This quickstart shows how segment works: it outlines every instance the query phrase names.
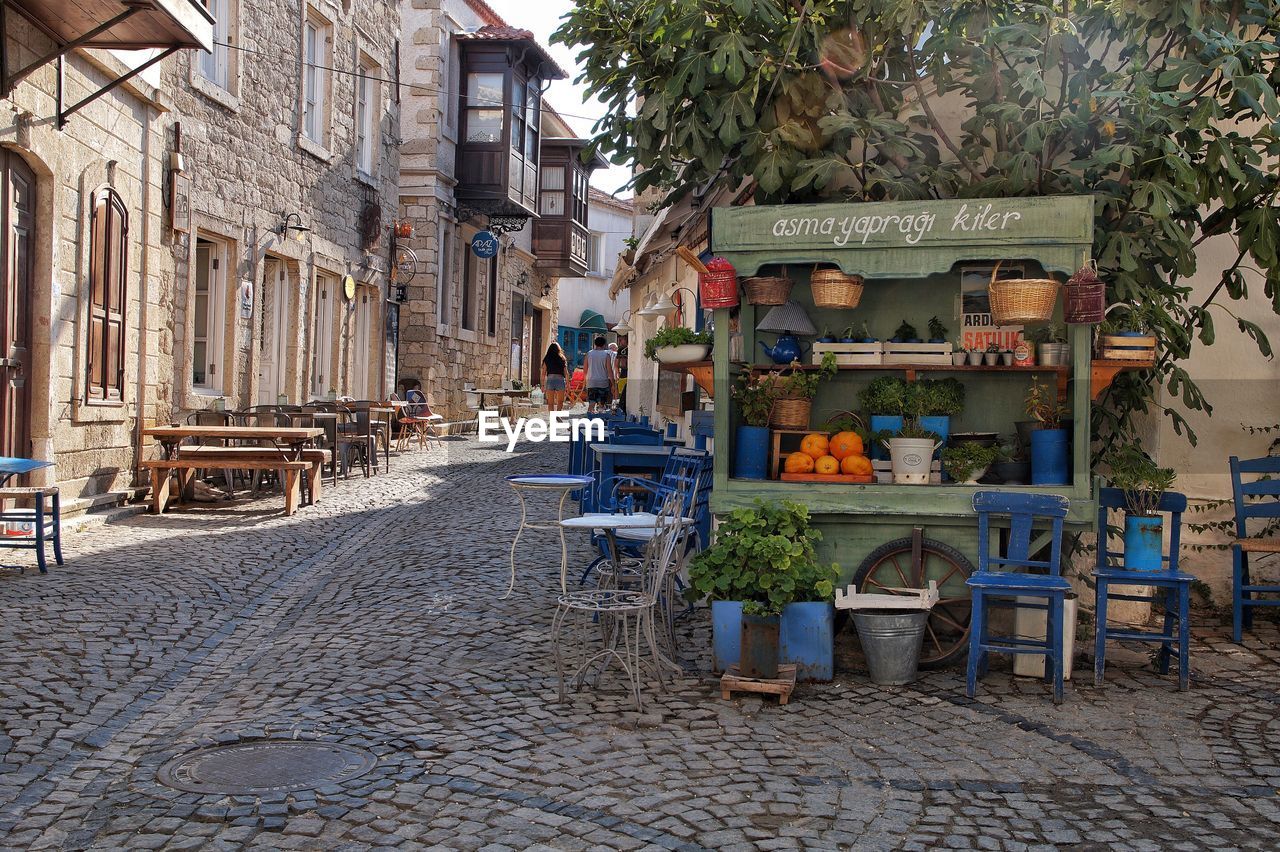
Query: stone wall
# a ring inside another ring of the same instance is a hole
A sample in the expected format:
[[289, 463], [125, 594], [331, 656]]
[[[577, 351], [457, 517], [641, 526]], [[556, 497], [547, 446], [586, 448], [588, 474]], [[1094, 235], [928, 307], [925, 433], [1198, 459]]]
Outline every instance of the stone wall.
[[[31, 476], [33, 482], [60, 483], [66, 512], [106, 499], [133, 484], [139, 419], [152, 419], [158, 406], [153, 379], [160, 364], [155, 334], [141, 332], [163, 315], [164, 288], [172, 273], [172, 263], [159, 248], [161, 225], [160, 121], [167, 108], [163, 94], [138, 78], [100, 97], [69, 118], [64, 130], [56, 128], [56, 64], [48, 63], [17, 83], [0, 118], [0, 144], [21, 158], [36, 176], [36, 213], [32, 239], [35, 284], [30, 298], [31, 336], [23, 378], [28, 392], [29, 445], [20, 454], [54, 461], [54, 466]], [[123, 400], [114, 404], [94, 404], [86, 401], [87, 301], [89, 266], [88, 236], [93, 194], [106, 186], [117, 191], [128, 213]], [[129, 70], [114, 55], [98, 51], [76, 51], [65, 62], [65, 103], [74, 103]], [[9, 15], [6, 45], [11, 68], [20, 67], [48, 46], [17, 15]]]
[[[393, 80], [399, 65], [399, 4], [392, 2], [306, 2], [302, 5], [239, 1], [231, 40], [242, 49], [228, 51], [229, 84], [222, 88], [200, 74], [198, 53], [187, 52], [166, 67], [165, 84], [173, 93], [174, 112], [164, 127], [167, 147], [175, 146], [178, 134], [192, 185], [193, 226], [203, 237], [220, 240], [231, 261], [224, 297], [223, 375], [203, 388], [192, 386], [193, 301], [197, 244], [194, 235], [166, 234], [175, 267], [171, 328], [161, 332], [162, 348], [173, 354], [172, 418], [213, 405], [222, 396], [228, 408], [276, 402], [281, 394], [293, 404], [334, 392], [378, 396], [393, 389], [384, 345], [391, 243], [387, 229], [396, 217], [400, 102]], [[324, 146], [302, 135], [300, 62], [304, 15], [322, 15], [331, 25], [332, 39], [323, 65], [329, 65]], [[381, 117], [372, 176], [356, 169], [356, 72], [359, 59], [376, 63]], [[283, 309], [283, 364], [271, 357], [272, 318]], [[370, 310], [368, 351], [356, 351], [357, 311]], [[335, 300], [327, 324], [318, 324], [319, 276], [326, 277], [325, 297]], [[278, 233], [285, 215], [295, 212], [308, 231]], [[360, 285], [355, 299], [347, 300], [341, 283], [348, 274]], [[314, 354], [327, 351], [328, 376], [316, 376]], [[368, 377], [363, 389], [356, 382], [360, 371]], [[283, 286], [275, 273], [284, 269]], [[246, 294], [252, 307], [240, 305]]]

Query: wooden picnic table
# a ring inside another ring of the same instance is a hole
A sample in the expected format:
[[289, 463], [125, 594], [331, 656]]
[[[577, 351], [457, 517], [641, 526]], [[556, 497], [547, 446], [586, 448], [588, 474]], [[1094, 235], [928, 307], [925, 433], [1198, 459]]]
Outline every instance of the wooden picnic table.
[[[309, 449], [308, 445], [324, 435], [324, 429], [314, 427], [210, 426], [175, 426], [144, 428], [143, 435], [155, 438], [161, 444], [165, 459], [141, 462], [152, 473], [152, 513], [163, 513], [168, 501], [170, 476], [178, 474], [181, 499], [189, 497], [194, 485], [195, 470], [209, 468], [264, 470], [278, 470], [285, 497], [285, 515], [292, 515], [301, 500], [301, 480], [305, 475], [308, 485], [307, 492], [312, 503], [319, 500], [321, 479], [320, 474], [325, 456], [323, 449]], [[230, 441], [256, 441], [258, 446], [182, 446], [187, 439]]]
[[485, 407], [485, 398], [488, 396], [495, 396], [525, 397], [531, 394], [532, 388], [511, 389], [497, 388], [474, 388], [471, 392], [480, 395], [481, 408]]

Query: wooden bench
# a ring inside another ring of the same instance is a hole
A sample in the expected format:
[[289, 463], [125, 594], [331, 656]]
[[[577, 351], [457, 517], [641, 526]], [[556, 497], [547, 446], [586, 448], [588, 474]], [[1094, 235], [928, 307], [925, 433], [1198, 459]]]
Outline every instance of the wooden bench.
[[185, 499], [192, 489], [195, 471], [202, 469], [274, 470], [280, 474], [285, 500], [285, 516], [293, 515], [301, 501], [301, 473], [306, 472], [308, 503], [320, 502], [322, 486], [322, 467], [329, 454], [323, 449], [303, 449], [299, 460], [289, 460], [282, 451], [269, 447], [235, 447], [193, 446], [181, 448], [178, 459], [146, 460], [141, 464], [151, 471], [151, 513], [156, 514], [163, 512], [169, 502], [171, 474], [177, 472], [180, 484], [179, 499]]

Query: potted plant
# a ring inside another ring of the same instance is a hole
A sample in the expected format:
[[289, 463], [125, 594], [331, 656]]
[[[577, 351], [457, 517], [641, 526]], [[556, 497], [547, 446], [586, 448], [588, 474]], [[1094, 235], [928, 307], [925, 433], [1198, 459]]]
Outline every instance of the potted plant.
[[1000, 351], [1001, 364], [1005, 366], [1012, 366], [1014, 362], [1014, 352], [1008, 348]]
[[1030, 434], [1031, 479], [1032, 485], [1067, 485], [1070, 480], [1069, 453], [1069, 432], [1062, 427], [1063, 420], [1070, 411], [1058, 401], [1051, 388], [1040, 384], [1037, 377], [1033, 376], [1026, 400], [1026, 413], [1036, 425]]
[[950, 434], [951, 418], [963, 413], [965, 398], [965, 386], [954, 377], [938, 380], [919, 380], [908, 385], [905, 408], [905, 416], [918, 420], [921, 427], [937, 436], [945, 442]]
[[837, 338], [832, 334], [828, 328], [824, 328], [822, 335], [816, 339], [816, 343], [833, 343], [837, 342]]
[[723, 517], [716, 530], [715, 543], [695, 557], [688, 570], [690, 588], [685, 594], [692, 599], [711, 598], [712, 604], [714, 665], [719, 670], [738, 664], [743, 677], [776, 678], [778, 663], [797, 664], [797, 675], [810, 680], [829, 680], [833, 675], [833, 595], [840, 568], [834, 563], [819, 563], [814, 547], [822, 533], [811, 525], [808, 507], [789, 501], [773, 503], [757, 500], [752, 508], [733, 510]]
[[904, 319], [900, 325], [896, 330], [891, 342], [908, 343], [917, 343], [921, 342], [915, 327], [913, 326]]
[[963, 345], [963, 337], [957, 337], [955, 343], [956, 347], [952, 354], [953, 362], [953, 366], [964, 366], [967, 362], [968, 354]]
[[928, 323], [928, 327], [930, 338], [928, 342], [933, 343], [945, 343], [947, 338], [948, 330], [936, 315], [931, 317]]
[[843, 343], [853, 343], [858, 342], [853, 333], [853, 326], [849, 325], [843, 332], [840, 342]]
[[1000, 352], [998, 345], [993, 342], [987, 346], [983, 356], [983, 363], [987, 366], [994, 366], [999, 362]]
[[781, 370], [774, 370], [760, 378], [760, 383], [771, 387], [775, 395], [768, 425], [776, 429], [808, 430], [812, 404], [821, 383], [837, 373], [837, 363], [834, 353], [829, 352], [824, 354], [818, 369], [814, 370], [801, 369], [802, 365], [796, 362]]
[[[1110, 484], [1123, 492], [1126, 505], [1124, 535], [1124, 568], [1135, 571], [1156, 571], [1162, 568], [1163, 519], [1158, 509], [1165, 492], [1172, 488], [1176, 477], [1173, 468], [1161, 468], [1135, 444], [1127, 444], [1109, 453], [1106, 458], [1110, 471]], [[1105, 530], [1099, 530], [1099, 534], [1105, 534]]]
[[864, 320], [861, 329], [861, 337], [856, 341], [862, 343], [874, 343], [878, 342], [878, 338], [874, 337], [870, 332], [868, 323]]
[[644, 351], [647, 358], [664, 364], [697, 362], [705, 360], [709, 355], [713, 341], [711, 332], [698, 332], [683, 326], [668, 326], [661, 329], [651, 338], [646, 341]]
[[975, 443], [961, 443], [941, 450], [943, 468], [954, 481], [966, 485], [976, 485], [978, 480], [985, 474], [988, 468], [995, 460], [998, 452], [996, 448]]
[[1044, 366], [1060, 366], [1067, 363], [1069, 359], [1069, 348], [1064, 326], [1054, 323], [1048, 323], [1035, 328], [1026, 334], [1028, 341], [1035, 344], [1037, 348], [1038, 363]]
[[734, 461], [734, 477], [748, 479], [762, 479], [766, 477], [770, 435], [768, 424], [772, 413], [777, 391], [772, 384], [761, 382], [762, 377], [754, 375], [749, 368], [744, 367], [730, 393], [739, 410], [741, 421], [735, 432]]
[[982, 364], [985, 350], [979, 347], [974, 347], [967, 350], [968, 364], [971, 366], [978, 366]]
[[929, 484], [933, 456], [942, 443], [936, 434], [922, 427], [917, 420], [908, 420], [898, 431], [896, 435], [884, 443], [889, 451], [894, 484]]
[[[902, 428], [908, 383], [903, 379], [892, 376], [880, 376], [873, 380], [859, 394], [860, 401], [868, 416], [869, 429], [872, 434], [882, 432], [895, 433]], [[872, 448], [874, 458], [885, 458], [878, 442]]]

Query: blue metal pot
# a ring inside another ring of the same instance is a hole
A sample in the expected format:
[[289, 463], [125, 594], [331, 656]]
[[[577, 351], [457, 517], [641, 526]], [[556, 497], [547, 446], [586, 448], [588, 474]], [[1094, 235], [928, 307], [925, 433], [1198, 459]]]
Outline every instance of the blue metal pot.
[[[873, 434], [883, 431], [896, 433], [903, 428], [903, 417], [890, 415], [878, 415], [872, 414], [870, 418], [869, 428]], [[878, 441], [874, 441], [870, 451], [870, 458], [875, 459], [885, 459], [889, 457], [887, 451]]]
[[[779, 663], [797, 665], [797, 678], [801, 681], [831, 681], [834, 675], [834, 608], [829, 601], [795, 602], [784, 607], [779, 625]], [[713, 601], [711, 605], [713, 650], [713, 669], [723, 671], [740, 661], [742, 603], [737, 601]]]
[[803, 357], [805, 347], [801, 344], [796, 336], [791, 334], [781, 334], [773, 347], [768, 347], [764, 341], [760, 341], [759, 344], [776, 364], [789, 364], [793, 361], [799, 360]]
[[770, 432], [767, 427], [741, 425], [737, 427], [734, 455], [734, 477], [742, 479], [766, 479]]
[[1154, 517], [1126, 514], [1125, 520], [1123, 565], [1127, 570], [1140, 571], [1159, 571], [1163, 566], [1162, 556], [1163, 542], [1163, 519], [1158, 516]]
[[1030, 451], [1032, 472], [1031, 481], [1032, 485], [1066, 485], [1070, 483], [1069, 451], [1069, 433], [1064, 429], [1045, 430], [1033, 430], [1030, 435]]

